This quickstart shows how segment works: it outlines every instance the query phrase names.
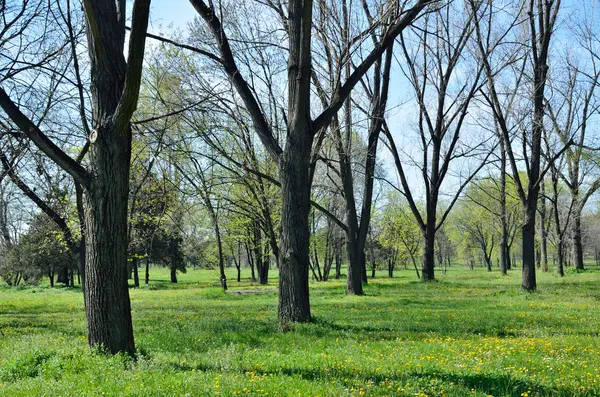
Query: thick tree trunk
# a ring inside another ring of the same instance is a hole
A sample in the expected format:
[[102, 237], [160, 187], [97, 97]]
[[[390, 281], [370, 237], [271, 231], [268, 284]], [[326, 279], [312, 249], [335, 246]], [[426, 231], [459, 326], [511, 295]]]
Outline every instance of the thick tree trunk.
[[359, 248], [356, 240], [348, 238], [346, 243], [348, 262], [347, 273], [346, 294], [351, 295], [363, 295], [361, 262]]
[[368, 283], [367, 273], [366, 254], [364, 251], [364, 249], [358, 252], [360, 252], [360, 262], [361, 276], [361, 280], [364, 284]]
[[94, 178], [84, 195], [84, 216], [86, 243], [86, 261], [85, 265], [86, 283], [86, 312], [88, 323], [88, 339], [90, 346], [100, 346], [111, 353], [124, 352], [133, 353], [134, 347], [133, 330], [127, 276], [127, 209], [129, 181], [129, 169], [131, 140], [130, 133], [111, 131], [108, 125], [98, 132], [97, 141], [90, 146], [90, 166]]
[[308, 167], [308, 156], [301, 156], [297, 151], [287, 151], [282, 162], [280, 175], [282, 180], [282, 225], [280, 270], [279, 319], [282, 327], [286, 328], [289, 323], [311, 321], [308, 284], [309, 238], [308, 218], [309, 208]]
[[[282, 230], [280, 248], [279, 306], [279, 320], [282, 328], [286, 329], [289, 323], [311, 321], [308, 284], [309, 258], [309, 215], [310, 203], [309, 164], [312, 139], [309, 127], [309, 118], [307, 114], [297, 114], [290, 113], [290, 117], [295, 117], [289, 121], [289, 132], [286, 148], [280, 163], [280, 175], [282, 187], [282, 217], [281, 222]], [[303, 100], [308, 102], [308, 97]]]
[[171, 266], [170, 269], [170, 277], [171, 283], [178, 283], [177, 276], [177, 270], [175, 266]]
[[557, 254], [558, 258], [557, 267], [557, 273], [560, 277], [564, 277], [564, 257], [563, 246], [562, 241], [559, 241], [557, 245]]
[[149, 278], [150, 260], [150, 256], [148, 252], [146, 259], [145, 266], [145, 285], [148, 285], [149, 283]]
[[582, 211], [580, 203], [575, 203], [573, 207], [575, 213], [574, 213], [572, 229], [575, 268], [579, 270], [584, 270], [584, 260], [582, 239], [581, 214]]
[[524, 224], [522, 226], [522, 256], [523, 254], [522, 263], [522, 289], [531, 292], [535, 291], [537, 287], [536, 283], [535, 242], [535, 209], [527, 211], [527, 212]]
[[435, 278], [434, 273], [435, 257], [434, 253], [435, 245], [435, 219], [431, 220], [428, 219], [424, 236], [424, 243], [422, 255], [422, 266], [421, 279], [424, 281], [433, 281]]

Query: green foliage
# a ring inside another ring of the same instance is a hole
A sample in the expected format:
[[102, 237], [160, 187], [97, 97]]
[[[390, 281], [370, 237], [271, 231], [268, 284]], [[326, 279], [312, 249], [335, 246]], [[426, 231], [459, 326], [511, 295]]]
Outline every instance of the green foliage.
[[374, 221], [381, 230], [379, 237], [382, 247], [395, 250], [398, 254], [398, 260], [406, 265], [408, 261], [416, 261], [420, 254], [420, 249], [423, 240], [423, 236], [418, 226], [407, 202], [397, 192], [390, 192], [387, 198], [387, 204], [381, 212], [374, 214]]
[[62, 233], [53, 221], [44, 214], [40, 213], [34, 217], [27, 232], [20, 237], [16, 245], [8, 248], [0, 265], [0, 274], [8, 283], [10, 278], [16, 271], [21, 274], [25, 283], [36, 284], [40, 278], [52, 274], [65, 267], [76, 270], [77, 264], [76, 259], [68, 249]]

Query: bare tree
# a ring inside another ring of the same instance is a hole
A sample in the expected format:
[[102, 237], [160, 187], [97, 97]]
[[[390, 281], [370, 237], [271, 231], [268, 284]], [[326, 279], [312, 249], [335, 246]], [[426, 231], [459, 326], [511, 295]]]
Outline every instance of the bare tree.
[[[425, 281], [434, 280], [435, 251], [435, 235], [465, 187], [485, 164], [491, 153], [485, 146], [485, 140], [478, 142], [474, 140], [468, 144], [460, 138], [470, 104], [481, 84], [480, 76], [482, 69], [480, 64], [467, 64], [463, 55], [473, 29], [473, 13], [468, 10], [462, 14], [450, 4], [424, 18], [422, 25], [412, 30], [412, 37], [402, 34], [400, 40], [403, 56], [403, 71], [412, 86], [418, 105], [417, 135], [421, 145], [422, 157], [420, 161], [408, 154], [412, 161], [403, 160], [389, 128], [385, 126], [386, 135], [401, 183], [401, 192], [406, 198], [423, 236], [421, 279]], [[478, 163], [465, 174], [456, 176], [460, 181], [450, 202], [442, 215], [438, 217], [438, 205], [444, 182], [452, 170], [451, 165], [459, 159]], [[425, 189], [425, 208], [422, 214], [415, 198], [415, 187], [411, 185], [407, 173], [409, 163], [417, 166]], [[470, 68], [473, 73], [467, 73], [465, 78], [457, 83], [459, 68]], [[476, 159], [483, 156], [483, 161]]]
[[311, 50], [313, 1], [290, 0], [285, 15], [281, 2], [275, 8], [284, 22], [288, 37], [288, 69], [287, 134], [285, 146], [281, 147], [256, 99], [239, 69], [231, 49], [228, 36], [222, 25], [219, 7], [212, 3], [207, 4], [202, 0], [189, 0], [211, 31], [220, 55], [214, 57], [229, 77], [252, 120], [253, 126], [267, 150], [278, 161], [282, 195], [282, 227], [280, 247], [279, 321], [284, 328], [289, 323], [311, 320], [308, 285], [309, 241], [309, 219], [311, 175], [311, 156], [318, 151], [322, 138], [332, 119], [361, 78], [393, 42], [398, 35], [433, 1], [429, 0], [418, 0], [413, 4], [405, 3], [388, 28], [379, 45], [374, 48], [346, 79], [345, 83], [337, 85], [330, 104], [314, 120], [311, 115], [311, 90], [312, 56]]

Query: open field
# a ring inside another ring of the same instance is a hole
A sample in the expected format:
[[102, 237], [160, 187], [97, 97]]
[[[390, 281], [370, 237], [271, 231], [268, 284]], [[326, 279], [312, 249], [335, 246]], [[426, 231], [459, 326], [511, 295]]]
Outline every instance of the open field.
[[[438, 272], [438, 283], [417, 282], [412, 271], [397, 271], [397, 277], [371, 279], [364, 297], [344, 297], [344, 280], [311, 284], [311, 302], [315, 323], [298, 325], [293, 332], [283, 333], [277, 329], [277, 292], [254, 294], [226, 294], [219, 290], [216, 271], [198, 270], [181, 275], [179, 285], [168, 285], [168, 271], [153, 269], [154, 282], [149, 288], [131, 289], [131, 293], [138, 358], [108, 357], [87, 349], [81, 291], [77, 289], [27, 287], [18, 290], [0, 287], [0, 395], [7, 396], [99, 396], [245, 395], [294, 396], [489, 396], [600, 396], [600, 270], [594, 269], [579, 273], [568, 272], [563, 280], [551, 274], [539, 274], [539, 293], [531, 294], [519, 291], [520, 270], [514, 270], [506, 277], [480, 269], [471, 271], [453, 266], [445, 277]], [[230, 271], [230, 290], [266, 288], [272, 290], [276, 285], [275, 279], [266, 287], [235, 282]]]

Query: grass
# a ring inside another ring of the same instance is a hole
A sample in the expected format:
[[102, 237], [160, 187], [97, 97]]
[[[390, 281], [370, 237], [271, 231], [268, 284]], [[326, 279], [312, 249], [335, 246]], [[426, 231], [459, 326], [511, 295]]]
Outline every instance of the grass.
[[[0, 396], [210, 396], [214, 395], [325, 396], [600, 396], [600, 318], [598, 314], [600, 295], [600, 270], [594, 268], [581, 273], [569, 273], [563, 280], [551, 274], [539, 274], [539, 292], [532, 294], [519, 291], [520, 272], [514, 269], [507, 277], [477, 269], [472, 271], [454, 266], [435, 283], [416, 282], [413, 271], [398, 271], [395, 279], [379, 278], [370, 281], [364, 297], [344, 296], [344, 280], [311, 284], [311, 301], [314, 323], [297, 325], [292, 332], [282, 333], [277, 328], [277, 299], [275, 278], [263, 294], [225, 294], [219, 289], [216, 271], [196, 270], [180, 276], [180, 284], [170, 285], [167, 271], [152, 268], [152, 286], [130, 290], [138, 354], [135, 360], [123, 356], [109, 357], [87, 348], [85, 321], [80, 289], [33, 287], [14, 289], [0, 286]], [[245, 281], [238, 284], [230, 271], [230, 290], [263, 288]]]

